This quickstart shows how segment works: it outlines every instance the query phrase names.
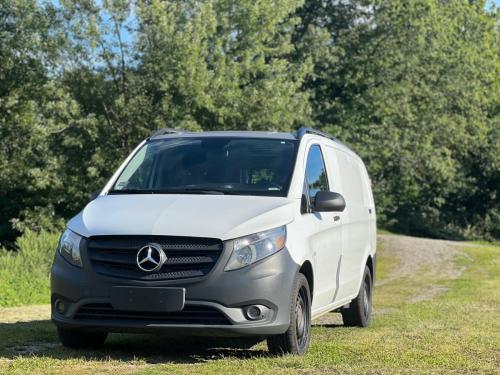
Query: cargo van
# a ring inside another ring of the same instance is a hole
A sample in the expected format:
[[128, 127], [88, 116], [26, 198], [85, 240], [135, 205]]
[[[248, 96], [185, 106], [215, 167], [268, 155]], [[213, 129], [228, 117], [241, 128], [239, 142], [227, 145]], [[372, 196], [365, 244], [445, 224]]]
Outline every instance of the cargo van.
[[185, 132], [166, 129], [159, 131], [141, 143], [124, 162], [101, 191], [68, 224], [60, 240], [51, 272], [51, 293], [52, 317], [63, 345], [73, 348], [96, 347], [103, 344], [108, 334], [116, 332], [159, 333], [182, 336], [192, 335], [266, 338], [270, 352], [300, 354], [307, 352], [311, 337], [311, 321], [323, 314], [334, 311], [342, 313], [344, 325], [366, 327], [370, 321], [376, 258], [376, 216], [369, 178], [363, 162], [353, 151], [333, 137], [309, 128], [301, 128], [295, 133], [265, 132]]

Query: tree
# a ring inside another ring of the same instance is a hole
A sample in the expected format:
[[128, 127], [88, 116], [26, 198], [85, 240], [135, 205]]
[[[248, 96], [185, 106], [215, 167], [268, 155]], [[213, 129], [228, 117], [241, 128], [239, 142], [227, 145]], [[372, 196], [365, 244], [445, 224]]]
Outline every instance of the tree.
[[70, 60], [65, 61], [61, 82], [81, 112], [79, 121], [72, 121], [56, 138], [59, 172], [65, 179], [63, 198], [56, 207], [57, 213], [68, 218], [86, 203], [90, 189], [98, 189], [139, 141], [150, 135], [154, 130], [164, 127], [197, 130], [239, 129], [244, 130], [291, 130], [307, 120], [309, 113], [308, 94], [300, 89], [304, 79], [312, 66], [308, 60], [293, 62], [288, 57], [295, 51], [291, 39], [293, 28], [299, 20], [292, 15], [301, 1], [211, 1], [158, 1], [133, 3], [121, 0], [100, 2], [88, 1], [63, 1], [64, 29], [69, 41]]
[[309, 60], [295, 61], [288, 57], [295, 51], [291, 39], [292, 32], [299, 19], [291, 15], [302, 2], [294, 0], [268, 1], [235, 1], [221, 0], [208, 2], [196, 0], [182, 2], [153, 0], [138, 7], [138, 17], [141, 30], [138, 47], [141, 55], [140, 74], [148, 83], [148, 91], [153, 98], [157, 115], [155, 121], [158, 125], [198, 130], [234, 129], [247, 130], [290, 130], [308, 119], [309, 111], [308, 94], [300, 89], [304, 79], [311, 67]]
[[58, 22], [56, 11], [51, 5], [42, 6], [33, 0], [0, 0], [0, 171], [0, 207], [0, 238], [5, 241], [12, 241], [16, 233], [12, 228], [11, 218], [19, 218], [27, 207], [39, 207], [38, 210], [51, 211], [48, 197], [53, 185], [57, 183], [55, 173], [55, 161], [49, 150], [48, 138], [61, 126], [58, 117], [61, 110], [65, 110], [66, 99], [50, 80], [49, 71], [56, 59], [58, 47], [61, 43], [60, 37], [51, 33]]
[[486, 10], [484, 1], [392, 0], [252, 0], [185, 0], [61, 0], [53, 3], [33, 0], [0, 0], [0, 242], [12, 241], [23, 228], [50, 228], [75, 214], [87, 202], [89, 193], [100, 187], [135, 145], [158, 128], [168, 127], [192, 130], [293, 130], [308, 123], [334, 134], [349, 144], [365, 159], [373, 182], [380, 222], [385, 226], [408, 233], [467, 238], [500, 238], [500, 78], [498, 15], [496, 9]]
[[[315, 124], [349, 142], [363, 157], [372, 177], [380, 221], [385, 225], [404, 232], [438, 236], [464, 237], [489, 235], [484, 223], [489, 220], [489, 229], [499, 226], [498, 161], [499, 150], [498, 129], [499, 68], [497, 19], [495, 14], [486, 12], [482, 2], [418, 0], [394, 0], [390, 1], [307, 2], [301, 13], [305, 22], [296, 32], [296, 42], [303, 54], [313, 54], [316, 73], [307, 85], [314, 92], [312, 101]], [[311, 51], [311, 38], [317, 42]]]

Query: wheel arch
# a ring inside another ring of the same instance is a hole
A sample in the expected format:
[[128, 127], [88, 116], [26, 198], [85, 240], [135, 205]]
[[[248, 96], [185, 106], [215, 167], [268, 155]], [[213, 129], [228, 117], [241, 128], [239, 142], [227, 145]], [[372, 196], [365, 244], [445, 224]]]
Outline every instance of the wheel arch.
[[369, 268], [372, 280], [373, 283], [375, 276], [375, 262], [373, 256], [370, 254], [369, 254], [365, 263], [365, 265]]
[[314, 291], [314, 274], [312, 264], [309, 260], [305, 260], [302, 264], [299, 270], [299, 273], [303, 274], [306, 278], [308, 282], [310, 290], [311, 297], [311, 301], [313, 299]]

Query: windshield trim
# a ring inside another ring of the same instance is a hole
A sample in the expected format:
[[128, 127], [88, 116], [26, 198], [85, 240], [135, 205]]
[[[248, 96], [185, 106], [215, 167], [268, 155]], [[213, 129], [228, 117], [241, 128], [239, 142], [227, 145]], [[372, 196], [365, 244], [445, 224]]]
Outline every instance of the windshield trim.
[[[152, 139], [148, 139], [143, 142], [142, 146], [138, 147], [133, 154], [129, 156], [128, 161], [121, 169], [106, 193], [108, 195], [126, 195], [153, 194], [202, 195], [231, 195], [248, 196], [279, 197], [288, 197], [295, 170], [299, 147], [300, 145], [300, 140], [282, 138], [253, 137], [249, 136], [245, 137], [236, 137], [231, 135], [209, 136], [211, 137], [201, 136], [197, 137], [190, 135], [189, 137], [181, 136], [173, 137]], [[283, 190], [234, 190], [215, 192], [220, 189], [198, 189], [201, 191], [189, 190], [172, 189], [172, 191], [168, 191], [160, 189], [146, 189], [139, 191], [143, 189], [134, 189], [134, 192], [123, 192], [119, 189], [114, 189], [117, 182], [138, 153], [150, 143], [159, 142], [167, 142], [176, 139], [181, 139], [188, 138], [191, 140], [211, 138], [209, 139], [237, 139], [271, 141], [282, 141], [291, 143], [294, 147], [293, 157], [291, 161], [290, 172]], [[214, 192], [206, 192], [211, 190]]]

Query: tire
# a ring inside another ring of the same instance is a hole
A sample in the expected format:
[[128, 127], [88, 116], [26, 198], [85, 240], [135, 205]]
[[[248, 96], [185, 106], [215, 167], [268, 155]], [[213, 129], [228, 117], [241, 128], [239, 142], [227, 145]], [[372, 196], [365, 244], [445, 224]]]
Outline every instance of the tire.
[[294, 283], [294, 287], [291, 294], [292, 298], [290, 309], [290, 325], [287, 331], [281, 335], [271, 336], [267, 338], [268, 351], [274, 355], [292, 354], [295, 355], [302, 355], [308, 350], [311, 334], [311, 298], [310, 289], [306, 277], [299, 272]]
[[106, 339], [108, 334], [105, 332], [98, 332], [84, 331], [72, 329], [59, 328], [57, 329], [59, 338], [63, 346], [73, 349], [82, 349], [97, 348], [103, 345]]
[[348, 308], [345, 307], [341, 309], [342, 318], [345, 326], [354, 327], [354, 326], [361, 327], [367, 327], [370, 323], [372, 308], [372, 291], [373, 287], [371, 274], [369, 269], [366, 265], [365, 268], [361, 285], [360, 290], [357, 297], [350, 303]]

